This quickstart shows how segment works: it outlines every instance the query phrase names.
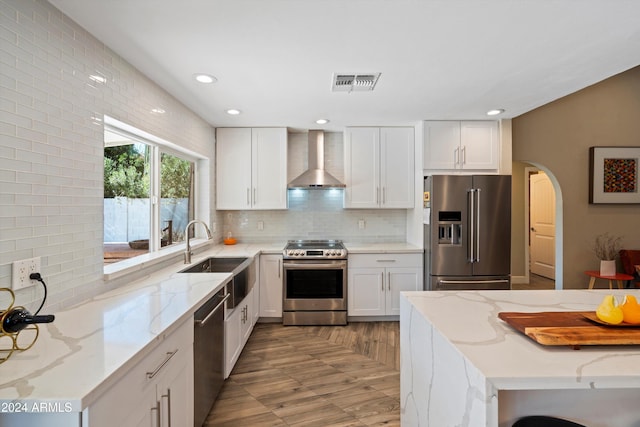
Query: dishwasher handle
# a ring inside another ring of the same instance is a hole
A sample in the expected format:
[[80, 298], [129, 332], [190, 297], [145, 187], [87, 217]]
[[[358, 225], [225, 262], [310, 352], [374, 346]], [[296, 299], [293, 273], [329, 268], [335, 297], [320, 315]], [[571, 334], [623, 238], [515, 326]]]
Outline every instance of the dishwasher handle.
[[217, 304], [215, 308], [210, 311], [202, 320], [195, 320], [195, 322], [199, 327], [203, 327], [208, 321], [217, 311], [223, 307], [224, 303], [230, 298], [231, 294], [227, 293], [223, 299]]

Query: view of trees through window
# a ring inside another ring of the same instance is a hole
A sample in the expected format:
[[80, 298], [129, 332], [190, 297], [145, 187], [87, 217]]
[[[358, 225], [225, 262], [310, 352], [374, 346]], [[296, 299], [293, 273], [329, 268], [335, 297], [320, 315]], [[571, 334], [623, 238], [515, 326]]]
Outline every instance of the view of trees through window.
[[193, 187], [194, 163], [176, 154], [161, 152], [162, 147], [130, 138], [119, 133], [105, 130], [104, 164], [104, 263], [112, 263], [180, 242], [184, 241], [184, 230], [188, 222], [193, 216]]

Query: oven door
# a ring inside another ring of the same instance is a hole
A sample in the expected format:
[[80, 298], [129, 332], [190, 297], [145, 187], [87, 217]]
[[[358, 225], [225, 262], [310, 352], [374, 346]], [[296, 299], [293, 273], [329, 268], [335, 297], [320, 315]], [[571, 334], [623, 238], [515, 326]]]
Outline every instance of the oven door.
[[284, 276], [284, 288], [283, 311], [311, 311], [334, 310], [346, 310], [347, 282], [347, 260], [285, 260], [283, 264]]

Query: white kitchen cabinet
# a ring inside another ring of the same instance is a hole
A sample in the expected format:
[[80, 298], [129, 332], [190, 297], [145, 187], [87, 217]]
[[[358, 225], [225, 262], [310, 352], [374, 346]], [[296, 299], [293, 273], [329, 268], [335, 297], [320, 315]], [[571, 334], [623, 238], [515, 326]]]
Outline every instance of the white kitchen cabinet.
[[423, 289], [422, 258], [421, 254], [349, 254], [348, 281], [348, 316], [399, 316], [400, 312], [399, 296], [401, 291], [414, 291]]
[[255, 289], [252, 289], [247, 296], [225, 317], [225, 379], [229, 376], [243, 349], [253, 329], [253, 297]]
[[367, 127], [350, 127], [345, 130], [345, 208], [413, 208], [414, 168], [414, 127], [391, 127], [387, 128]]
[[83, 426], [96, 427], [119, 425], [126, 426], [152, 426], [167, 427], [181, 425], [193, 425], [194, 408], [193, 403], [193, 318], [189, 319], [167, 336], [160, 337], [160, 343], [147, 355], [124, 375], [93, 404], [86, 409], [83, 415]]
[[499, 166], [499, 133], [498, 122], [494, 121], [424, 121], [423, 170], [497, 170]]
[[217, 128], [216, 133], [216, 205], [218, 210], [286, 209], [287, 167], [287, 135], [286, 128]]
[[281, 318], [283, 307], [283, 284], [282, 261], [282, 255], [268, 254], [264, 255], [260, 255], [260, 276], [259, 280], [260, 286], [260, 317], [275, 318]]

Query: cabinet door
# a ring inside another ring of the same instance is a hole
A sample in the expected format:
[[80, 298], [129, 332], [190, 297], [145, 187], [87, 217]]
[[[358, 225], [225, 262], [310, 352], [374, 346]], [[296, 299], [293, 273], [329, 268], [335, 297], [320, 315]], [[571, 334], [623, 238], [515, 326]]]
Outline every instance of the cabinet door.
[[379, 128], [350, 128], [346, 129], [344, 146], [345, 154], [345, 208], [375, 208], [379, 206], [380, 192], [380, 178], [379, 174], [380, 154], [380, 135]]
[[253, 290], [244, 298], [242, 305], [244, 312], [241, 316], [241, 336], [242, 348], [245, 345], [253, 329], [253, 314], [252, 316], [253, 308]]
[[385, 315], [385, 297], [386, 293], [384, 287], [384, 269], [380, 268], [350, 268], [348, 271], [348, 316], [368, 316]]
[[415, 170], [414, 133], [414, 128], [381, 128], [380, 133], [380, 170], [381, 188], [380, 207], [387, 208], [412, 208], [414, 204], [414, 174]]
[[166, 371], [162, 377], [158, 380], [157, 391], [157, 398], [160, 403], [161, 426], [191, 426], [194, 422], [193, 392], [194, 392], [193, 380], [194, 376], [193, 369], [193, 363], [188, 362], [193, 360], [193, 346], [179, 349], [183, 354], [177, 354], [165, 367]]
[[259, 275], [260, 291], [260, 317], [282, 317], [283, 293], [282, 260], [282, 255], [260, 255], [260, 271]]
[[418, 268], [388, 268], [386, 272], [387, 280], [387, 298], [386, 315], [400, 315], [400, 291], [413, 291], [422, 290], [422, 270]]
[[[141, 395], [136, 396], [136, 400], [139, 402], [139, 406], [122, 421], [118, 423], [118, 425], [125, 426], [138, 427], [161, 426], [161, 402], [157, 399], [156, 388], [153, 386], [149, 388]], [[108, 419], [100, 421], [97, 425], [97, 427], [101, 425], [112, 425]], [[91, 422], [89, 427], [94, 427], [95, 423]], [[117, 411], [115, 407], [113, 411]]]
[[459, 168], [461, 130], [459, 121], [425, 121], [424, 126], [423, 165], [423, 169], [437, 169], [450, 170]]
[[249, 209], [251, 205], [251, 157], [252, 153], [251, 144], [252, 132], [250, 128], [217, 128], [216, 134], [216, 208], [220, 210], [232, 210]]
[[494, 121], [463, 121], [461, 124], [461, 164], [463, 169], [484, 170], [493, 169], [498, 169], [499, 165], [499, 148], [498, 123]]
[[253, 209], [286, 209], [287, 173], [287, 139], [286, 128], [253, 128], [252, 133], [252, 187], [251, 196]]
[[225, 319], [225, 379], [229, 376], [239, 356], [242, 349], [242, 337], [241, 322], [244, 304], [236, 307]]

